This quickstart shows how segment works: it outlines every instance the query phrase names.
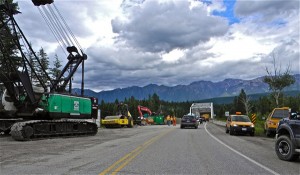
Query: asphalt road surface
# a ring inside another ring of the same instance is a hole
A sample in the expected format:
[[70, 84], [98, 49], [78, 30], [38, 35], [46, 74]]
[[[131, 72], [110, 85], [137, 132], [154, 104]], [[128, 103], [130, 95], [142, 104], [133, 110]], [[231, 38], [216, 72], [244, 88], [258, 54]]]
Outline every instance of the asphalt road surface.
[[225, 129], [210, 122], [202, 124], [198, 129], [180, 129], [178, 124], [176, 127], [163, 125], [159, 126], [140, 126], [133, 128], [107, 129], [99, 129], [97, 136], [70, 138], [58, 138], [46, 139], [24, 142], [18, 142], [13, 140], [9, 137], [0, 137], [0, 175], [13, 174], [63, 174], [67, 175], [72, 174], [293, 174], [297, 175], [300, 174], [300, 159], [294, 162], [287, 162], [278, 159], [274, 151], [274, 138], [243, 136], [231, 136], [225, 133]]

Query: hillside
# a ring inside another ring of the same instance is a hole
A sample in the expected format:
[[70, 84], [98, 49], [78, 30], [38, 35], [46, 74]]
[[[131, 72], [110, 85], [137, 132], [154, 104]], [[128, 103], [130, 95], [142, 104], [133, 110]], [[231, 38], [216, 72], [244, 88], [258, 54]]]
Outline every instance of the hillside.
[[[161, 100], [178, 102], [181, 101], [197, 101], [205, 99], [220, 98], [237, 96], [243, 88], [247, 95], [254, 94], [259, 94], [268, 93], [269, 89], [268, 84], [263, 82], [263, 76], [255, 79], [250, 80], [232, 79], [226, 79], [222, 81], [218, 82], [204, 81], [200, 81], [194, 82], [188, 85], [179, 85], [171, 87], [166, 86], [162, 85], [150, 84], [146, 86], [140, 87], [135, 86], [124, 88], [120, 88], [108, 91], [102, 91], [97, 93], [91, 90], [86, 90], [85, 94], [89, 96], [94, 96], [98, 97], [99, 101], [103, 100], [106, 102], [113, 102], [117, 99], [122, 102], [125, 98], [129, 99], [132, 95], [135, 99], [143, 100], [141, 99], [147, 99], [149, 95], [151, 95], [155, 93], [159, 96]], [[284, 89], [284, 91], [300, 91], [300, 74], [294, 75], [296, 82], [292, 85]], [[81, 91], [75, 88], [74, 92]]]

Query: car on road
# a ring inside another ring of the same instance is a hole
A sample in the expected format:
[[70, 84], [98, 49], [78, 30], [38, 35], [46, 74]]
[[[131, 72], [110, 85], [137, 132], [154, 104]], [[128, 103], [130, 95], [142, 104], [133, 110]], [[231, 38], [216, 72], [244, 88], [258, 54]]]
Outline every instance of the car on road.
[[197, 123], [198, 121], [200, 125], [201, 124], [203, 123], [203, 119], [201, 117], [197, 116], [196, 117]]
[[299, 112], [297, 113], [291, 114], [289, 118], [285, 118], [281, 120], [280, 121], [276, 130], [276, 132], [275, 151], [279, 159], [289, 161], [295, 160], [299, 157], [300, 153], [300, 114]]
[[274, 137], [276, 133], [276, 129], [280, 120], [284, 118], [288, 118], [290, 114], [289, 107], [283, 107], [279, 108], [274, 108], [267, 118], [264, 124], [264, 131], [267, 137], [272, 136]]
[[238, 112], [234, 115], [229, 115], [226, 122], [225, 131], [231, 135], [240, 133], [245, 134], [249, 134], [252, 136], [254, 136], [255, 132], [255, 127], [253, 123], [251, 122], [250, 118], [246, 115], [242, 115]]
[[197, 129], [199, 125], [199, 121], [197, 121], [197, 117], [194, 115], [184, 115], [181, 120], [181, 123], [180, 128], [182, 129], [187, 127], [191, 127]]

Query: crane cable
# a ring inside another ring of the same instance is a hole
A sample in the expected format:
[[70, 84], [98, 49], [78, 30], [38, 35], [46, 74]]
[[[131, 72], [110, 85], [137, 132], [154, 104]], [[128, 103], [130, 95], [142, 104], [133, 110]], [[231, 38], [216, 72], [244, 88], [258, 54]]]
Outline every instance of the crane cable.
[[[81, 51], [82, 53], [82, 48], [79, 43], [75, 36], [67, 24], [65, 20], [62, 16], [58, 9], [55, 5], [54, 3], [50, 4], [44, 5], [42, 5], [42, 8], [39, 8], [39, 6], [37, 6], [41, 15], [42, 15], [48, 26], [53, 34], [60, 45], [62, 47], [63, 45], [66, 49], [67, 47], [68, 46], [73, 46], [78, 47]], [[54, 8], [51, 7], [52, 4]]]
[[64, 45], [64, 44], [59, 38], [58, 34], [56, 32], [49, 22], [44, 14], [39, 7], [38, 9], [40, 13], [44, 19], [44, 20], [47, 24], [49, 28], [54, 36], [56, 40], [59, 44], [63, 51], [66, 56], [67, 56], [67, 54], [65, 50], [65, 48], [68, 46]]
[[48, 7], [48, 11], [52, 16], [53, 20], [64, 39], [68, 46], [70, 46], [72, 42], [71, 38], [70, 37], [66, 31], [66, 30], [63, 26], [60, 20], [57, 16], [53, 10], [50, 5], [45, 6]]
[[70, 33], [76, 43], [82, 52], [82, 48], [79, 43], [72, 31], [69, 27], [61, 14], [58, 9], [53, 2], [53, 5], [57, 12], [61, 18], [66, 27]]
[[65, 48], [69, 45], [68, 42], [66, 42], [63, 35], [60, 31], [59, 28], [55, 22], [51, 15], [43, 5], [42, 8], [39, 8], [41, 11], [47, 22], [45, 23], [49, 23], [49, 24], [57, 37], [62, 44]]

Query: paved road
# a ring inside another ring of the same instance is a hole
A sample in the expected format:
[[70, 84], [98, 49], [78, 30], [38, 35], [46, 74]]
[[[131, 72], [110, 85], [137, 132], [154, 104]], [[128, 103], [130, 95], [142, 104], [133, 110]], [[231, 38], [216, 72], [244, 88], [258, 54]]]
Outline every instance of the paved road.
[[41, 140], [25, 142], [17, 142], [8, 137], [0, 137], [0, 149], [1, 153], [0, 162], [0, 174], [92, 174], [203, 174], [300, 174], [300, 160], [293, 162], [287, 162], [279, 160], [275, 154], [274, 149], [274, 139], [245, 136], [231, 136], [225, 133], [224, 128], [211, 123], [201, 125], [198, 129], [180, 129], [178, 124], [176, 127], [170, 126], [147, 126], [143, 127], [116, 129], [100, 129], [97, 135], [93, 137], [67, 138]]

